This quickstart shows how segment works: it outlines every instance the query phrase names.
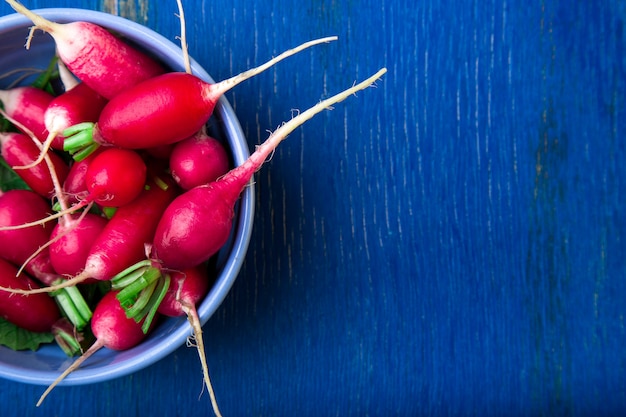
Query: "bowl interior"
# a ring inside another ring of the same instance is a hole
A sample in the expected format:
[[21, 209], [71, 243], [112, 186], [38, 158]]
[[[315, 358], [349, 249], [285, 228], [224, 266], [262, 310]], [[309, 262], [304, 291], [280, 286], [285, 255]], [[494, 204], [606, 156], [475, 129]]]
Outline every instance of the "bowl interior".
[[[134, 348], [121, 352], [102, 349], [66, 378], [60, 385], [76, 385], [100, 382], [130, 374], [163, 358], [184, 344], [191, 331], [185, 317], [163, 319], [146, 340]], [[204, 325], [226, 296], [240, 270], [248, 245], [252, 228], [254, 205], [254, 188], [251, 184], [243, 193], [235, 211], [235, 218], [230, 240], [215, 257], [215, 281], [210, 292], [198, 307], [198, 312]], [[182, 51], [177, 45], [153, 31], [129, 20], [101, 12], [79, 9], [40, 9], [35, 12], [50, 20], [62, 23], [79, 19], [99, 24], [120, 35], [136, 46], [151, 54], [173, 70], [183, 71]], [[38, 32], [27, 51], [24, 46], [31, 22], [21, 15], [14, 14], [0, 17], [0, 76], [14, 70], [23, 70], [27, 68], [46, 68], [54, 52], [54, 42], [49, 35]], [[35, 351], [16, 351], [0, 346], [0, 377], [22, 382], [43, 385], [49, 385], [74, 359], [67, 357], [56, 345], [52, 344]], [[235, 114], [227, 100], [222, 98], [216, 107], [214, 114], [208, 124], [210, 134], [225, 142], [229, 149], [235, 166], [241, 164], [249, 155], [247, 143]], [[192, 59], [192, 71], [205, 81], [213, 82], [208, 73]], [[16, 75], [0, 78], [0, 88], [8, 88], [16, 79]]]

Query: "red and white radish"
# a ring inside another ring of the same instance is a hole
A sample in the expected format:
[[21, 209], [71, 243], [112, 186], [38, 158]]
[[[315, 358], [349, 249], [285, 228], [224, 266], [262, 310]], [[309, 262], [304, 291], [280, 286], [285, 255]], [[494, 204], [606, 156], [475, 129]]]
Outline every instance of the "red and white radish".
[[19, 168], [23, 169], [31, 167], [41, 162], [49, 148], [59, 150], [63, 150], [64, 142], [64, 136], [61, 134], [67, 129], [78, 124], [86, 122], [94, 122], [98, 119], [99, 115], [107, 100], [84, 83], [78, 83], [78, 84], [55, 97], [48, 105], [44, 113], [44, 120], [46, 131], [49, 133], [43, 142], [40, 156], [30, 164]]
[[387, 69], [382, 69], [370, 78], [332, 97], [322, 101], [313, 107], [301, 113], [278, 128], [270, 136], [242, 165], [233, 169], [216, 181], [192, 189], [181, 194], [168, 206], [157, 227], [153, 244], [153, 254], [166, 268], [174, 270], [184, 270], [195, 266], [207, 260], [217, 252], [227, 241], [232, 227], [232, 220], [234, 216], [234, 206], [244, 188], [251, 178], [282, 140], [297, 127], [318, 113], [345, 99], [351, 95], [370, 86], [385, 73]]
[[99, 94], [85, 83], [80, 83], [56, 97], [49, 103], [44, 115], [44, 122], [49, 135], [44, 144], [44, 151], [48, 145], [54, 149], [63, 150], [63, 145], [64, 137], [60, 134], [68, 128], [77, 124], [85, 122], [93, 122], [97, 121], [101, 111], [108, 100]]
[[52, 22], [34, 13], [15, 0], [6, 0], [16, 11], [27, 17], [34, 23], [36, 28], [45, 31], [53, 37], [59, 58], [73, 74], [105, 98], [110, 99], [123, 91], [144, 80], [165, 72], [164, 68], [153, 58], [115, 36], [103, 27], [89, 22], [78, 21], [67, 23], [60, 23]]
[[[21, 86], [6, 90], [0, 90], [0, 102], [2, 102], [4, 111], [8, 118], [18, 122], [15, 126], [19, 128], [24, 125], [42, 144], [46, 140], [48, 133], [44, 120], [45, 116], [45, 112], [54, 96], [44, 90], [31, 86]], [[28, 134], [29, 133], [22, 129], [23, 133]]]
[[119, 94], [108, 102], [102, 111], [99, 120], [93, 127], [91, 135], [85, 134], [76, 138], [68, 137], [65, 142], [65, 149], [71, 153], [78, 152], [82, 147], [91, 145], [89, 137], [98, 145], [135, 149], [145, 149], [174, 143], [192, 136], [201, 129], [209, 119], [218, 101], [223, 94], [238, 84], [258, 74], [284, 59], [312, 46], [336, 40], [336, 37], [327, 37], [308, 42], [285, 52], [264, 64], [233, 77], [215, 84], [207, 83], [193, 74], [178, 72], [168, 73], [151, 78]]
[[206, 295], [211, 284], [208, 273], [207, 262], [184, 271], [166, 271], [156, 262], [145, 260], [136, 264], [119, 274], [111, 280], [112, 288], [119, 291], [116, 296], [124, 308], [128, 317], [138, 321], [143, 321], [144, 331], [150, 325], [156, 312], [169, 317], [177, 317], [186, 315], [191, 326], [193, 333], [188, 342], [195, 344], [199, 355], [203, 373], [204, 381], [208, 389], [214, 411], [217, 416], [221, 416], [209, 374], [205, 354], [201, 323], [196, 306]]

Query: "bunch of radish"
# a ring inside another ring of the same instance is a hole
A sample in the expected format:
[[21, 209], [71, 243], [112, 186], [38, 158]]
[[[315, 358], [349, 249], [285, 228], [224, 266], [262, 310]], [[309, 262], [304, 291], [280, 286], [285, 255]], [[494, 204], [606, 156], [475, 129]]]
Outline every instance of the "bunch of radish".
[[[198, 347], [204, 378], [215, 414], [220, 415], [204, 358], [201, 323], [195, 308], [210, 290], [208, 264], [230, 237], [236, 202], [254, 175], [282, 140], [311, 117], [375, 83], [387, 70], [383, 69], [341, 93], [322, 101], [278, 127], [241, 166], [231, 167], [228, 150], [223, 143], [207, 134], [206, 126], [220, 97], [229, 89], [303, 49], [337, 39], [332, 37], [307, 42], [276, 57], [262, 65], [215, 84], [208, 83], [188, 72], [171, 72], [146, 53], [131, 46], [101, 27], [88, 22], [55, 23], [38, 16], [14, 0], [6, 0], [15, 10], [31, 19], [37, 29], [47, 32], [55, 40], [59, 71], [65, 74], [62, 91], [52, 94], [34, 86], [20, 86], [0, 91], [1, 113], [10, 123], [10, 131], [0, 132], [3, 160], [29, 188], [0, 193], [0, 239], [16, 243], [0, 247], [0, 316], [37, 332], [50, 332], [58, 321], [71, 317], [72, 327], [92, 333], [95, 341], [41, 396], [38, 405], [59, 382], [100, 348], [125, 350], [141, 342], [158, 323], [158, 316], [187, 316]], [[88, 305], [78, 288], [104, 284], [105, 290]], [[48, 294], [59, 301], [53, 304]]]

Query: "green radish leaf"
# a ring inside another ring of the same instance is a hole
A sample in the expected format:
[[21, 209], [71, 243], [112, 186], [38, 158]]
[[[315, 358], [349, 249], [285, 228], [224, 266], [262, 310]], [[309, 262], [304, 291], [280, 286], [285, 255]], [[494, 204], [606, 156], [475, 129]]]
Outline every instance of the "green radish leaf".
[[40, 74], [37, 78], [31, 85], [35, 87], [46, 91], [54, 95], [54, 90], [51, 84], [51, 80], [58, 76], [57, 69], [56, 71], [58, 58], [56, 54], [50, 61], [45, 71]]
[[17, 174], [6, 162], [1, 156], [0, 158], [0, 190], [5, 191], [16, 189], [30, 189], [26, 184]]
[[0, 319], [0, 344], [16, 351], [23, 350], [30, 350], [35, 351], [41, 346], [39, 345], [50, 343], [54, 341], [54, 336], [50, 333], [37, 333], [28, 331], [17, 326], [1, 318]]

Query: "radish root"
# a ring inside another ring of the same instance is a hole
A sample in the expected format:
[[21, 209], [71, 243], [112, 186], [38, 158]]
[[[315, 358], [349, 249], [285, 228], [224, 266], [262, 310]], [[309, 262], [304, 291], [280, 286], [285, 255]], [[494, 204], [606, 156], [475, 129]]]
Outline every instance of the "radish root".
[[314, 106], [300, 113], [288, 121], [284, 123], [271, 134], [266, 141], [257, 147], [257, 151], [250, 156], [244, 163], [235, 169], [244, 172], [251, 166], [261, 166], [263, 162], [272, 151], [292, 132], [298, 127], [322, 111], [328, 109], [332, 109], [333, 105], [338, 103], [355, 94], [359, 91], [374, 85], [376, 81], [386, 73], [386, 68], [382, 68], [372, 76], [348, 89], [329, 98], [321, 101]]
[[287, 50], [274, 58], [259, 66], [245, 71], [230, 78], [211, 85], [213, 91], [217, 95], [222, 95], [240, 83], [258, 74], [273, 66], [284, 59], [300, 52], [312, 46], [337, 40], [338, 36], [331, 36], [306, 42], [294, 48]]
[[25, 290], [16, 288], [0, 287], [0, 291], [5, 291], [11, 293], [25, 295], [35, 294], [40, 293], [49, 293], [54, 292], [63, 288], [70, 287], [74, 286], [84, 281], [90, 277], [83, 273], [82, 273], [72, 278], [66, 280], [58, 284], [36, 288]]
[[36, 404], [37, 407], [39, 407], [50, 392], [68, 375], [75, 370], [87, 359], [105, 345], [100, 341], [96, 340], [92, 346], [81, 356], [74, 361], [65, 371], [56, 378], [53, 382], [44, 392], [41, 396]]
[[179, 12], [178, 16], [180, 20], [181, 30], [181, 34], [178, 38], [181, 42], [181, 47], [183, 54], [183, 58], [184, 62], [185, 72], [189, 74], [192, 74], [190, 63], [190, 59], [188, 51], [188, 45], [186, 39], [186, 29], [184, 11], [183, 6], [181, 0], [177, 0], [177, 3]]
[[221, 417], [221, 413], [219, 409], [208, 371], [208, 367], [205, 355], [205, 350], [203, 340], [201, 323], [196, 308], [187, 304], [188, 303], [180, 302], [183, 310], [187, 316], [194, 333], [195, 345], [197, 349], [201, 364], [205, 384], [208, 390], [213, 410], [217, 417]]
[[27, 45], [28, 48], [34, 30], [39, 29], [45, 32], [51, 33], [57, 29], [60, 25], [54, 22], [48, 20], [34, 13], [28, 9], [16, 0], [6, 0], [9, 5], [16, 11], [21, 14], [22, 14], [31, 20], [35, 26], [31, 28], [31, 31]]
[[5, 88], [9, 89], [14, 87], [30, 76], [42, 73], [43, 70], [36, 68], [20, 68], [12, 70], [0, 75], [0, 79], [7, 78], [16, 74], [20, 74]]

